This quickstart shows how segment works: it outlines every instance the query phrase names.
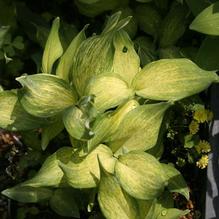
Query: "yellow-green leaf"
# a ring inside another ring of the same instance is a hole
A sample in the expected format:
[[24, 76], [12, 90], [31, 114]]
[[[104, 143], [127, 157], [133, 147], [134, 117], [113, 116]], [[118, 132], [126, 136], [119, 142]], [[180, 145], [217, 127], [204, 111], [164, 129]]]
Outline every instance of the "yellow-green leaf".
[[115, 35], [113, 43], [115, 48], [113, 64], [113, 70], [115, 74], [117, 74], [129, 85], [131, 84], [132, 80], [139, 70], [140, 64], [140, 60], [135, 50], [132, 42], [128, 35], [124, 30], [119, 30]]
[[98, 156], [104, 167], [108, 172], [113, 173], [114, 171], [115, 158], [112, 157], [112, 154], [111, 149], [104, 145], [99, 145], [98, 147], [86, 156], [85, 157], [81, 157], [79, 156], [77, 150], [74, 154], [72, 159], [66, 164], [60, 162], [60, 166], [62, 169], [64, 173], [66, 179], [69, 185], [75, 188], [89, 188], [96, 187], [99, 181], [100, 177], [100, 172], [98, 160]]
[[176, 101], [203, 91], [211, 85], [211, 83], [219, 81], [217, 74], [213, 71], [206, 71], [200, 68], [194, 63], [187, 59], [182, 58], [178, 59], [164, 59], [153, 62], [145, 66], [136, 76], [133, 82], [133, 86], [136, 91], [136, 94], [142, 97], [150, 99], [159, 100], [167, 100]]
[[104, 141], [109, 143], [113, 151], [117, 150], [122, 146], [129, 150], [140, 150], [144, 151], [150, 149], [156, 144], [158, 137], [163, 118], [167, 109], [169, 108], [170, 104], [165, 102], [162, 103], [142, 105], [137, 107], [126, 114], [123, 120], [120, 124], [116, 132], [111, 136]]
[[0, 115], [1, 113], [0, 122], [0, 127], [4, 129], [15, 131], [22, 131], [29, 130], [42, 127], [44, 125], [49, 123], [51, 121], [35, 117], [26, 112], [21, 105], [18, 100], [17, 94], [12, 91], [3, 91], [1, 92], [0, 93]]
[[50, 74], [52, 72], [52, 68], [55, 61], [62, 55], [63, 51], [63, 50], [59, 36], [59, 32], [60, 20], [58, 17], [53, 21], [53, 24], [47, 40], [44, 51], [42, 61], [42, 72]]
[[76, 95], [70, 86], [67, 82], [61, 79], [56, 76], [47, 74], [36, 74], [34, 75], [26, 76], [22, 76], [16, 79], [23, 85], [23, 89], [19, 92], [19, 98], [22, 105], [26, 111], [33, 115], [41, 117], [50, 117], [58, 114], [68, 107], [72, 105], [76, 102]]
[[139, 219], [138, 210], [136, 200], [127, 194], [121, 187], [115, 176], [111, 175], [103, 170], [101, 172], [101, 178], [99, 186], [98, 197], [98, 201], [102, 212], [107, 219], [115, 219], [119, 218], [124, 219]]
[[86, 89], [85, 94], [86, 95], [95, 95], [94, 104], [98, 111], [103, 112], [108, 109], [115, 107], [123, 103], [127, 100], [132, 97], [134, 93], [127, 85], [124, 81], [118, 78], [111, 76], [98, 76], [91, 79]]
[[88, 141], [88, 149], [89, 151], [99, 144], [110, 138], [110, 136], [116, 133], [119, 126], [121, 122], [124, 118], [127, 113], [135, 108], [139, 105], [137, 101], [133, 100], [131, 100], [129, 101], [123, 105], [120, 106], [116, 111], [111, 113], [107, 113], [97, 118], [94, 124], [92, 129], [94, 134], [94, 137]]
[[206, 8], [199, 14], [198, 15], [191, 24], [190, 27], [190, 29], [203, 33], [211, 35], [214, 35], [219, 36], [219, 11], [218, 13], [219, 2], [217, 2], [213, 4]]
[[186, 182], [181, 174], [177, 169], [170, 165], [162, 163], [164, 164], [162, 164], [166, 179], [168, 182], [168, 183], [167, 187], [170, 192], [176, 192], [182, 194], [188, 201], [189, 199], [189, 189], [186, 183]]
[[110, 32], [106, 34], [98, 36], [94, 36], [87, 39], [82, 42], [75, 55], [72, 66], [72, 79], [75, 87], [80, 96], [83, 96], [86, 87], [89, 81], [93, 76], [101, 74], [108, 72], [110, 73], [112, 68], [114, 49], [112, 43], [114, 34]]
[[67, 81], [69, 81], [69, 75], [72, 65], [74, 57], [76, 53], [76, 51], [80, 45], [86, 38], [85, 34], [85, 30], [86, 30], [88, 26], [87, 24], [75, 38], [74, 38], [61, 58], [58, 66], [56, 71], [56, 75], [57, 75], [61, 78]]
[[149, 154], [144, 152], [140, 152], [134, 151], [136, 152], [130, 152], [126, 154], [120, 156], [118, 160], [115, 165], [115, 174], [122, 187], [127, 193], [136, 198], [146, 200], [151, 200], [158, 197], [162, 192], [164, 188], [166, 181], [163, 170], [162, 166], [156, 158]]
[[63, 178], [63, 173], [59, 166], [59, 160], [63, 163], [67, 163], [70, 159], [73, 153], [73, 149], [70, 147], [62, 147], [57, 151], [46, 159], [42, 166], [36, 175], [31, 179], [24, 182], [19, 185], [23, 186], [40, 187], [58, 187], [65, 183], [65, 181]]
[[29, 203], [34, 203], [47, 200], [52, 196], [53, 192], [51, 189], [45, 188], [37, 188], [26, 186], [16, 186], [11, 188], [10, 188], [3, 191], [2, 192], [3, 195], [7, 196], [7, 197], [20, 202]]

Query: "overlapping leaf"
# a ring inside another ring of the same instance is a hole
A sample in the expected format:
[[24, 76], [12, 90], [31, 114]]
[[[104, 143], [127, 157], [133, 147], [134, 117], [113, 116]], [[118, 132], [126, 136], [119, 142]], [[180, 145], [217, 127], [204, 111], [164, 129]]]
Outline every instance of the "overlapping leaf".
[[67, 82], [61, 79], [56, 76], [47, 74], [34, 74], [36, 75], [23, 76], [16, 79], [23, 85], [23, 89], [19, 92], [19, 98], [22, 105], [26, 111], [33, 115], [41, 117], [50, 117], [58, 114], [68, 107], [72, 105], [76, 102], [76, 95], [73, 90]]
[[106, 146], [102, 144], [101, 144], [94, 150], [86, 156], [84, 157], [80, 157], [77, 151], [75, 152], [71, 161], [66, 164], [60, 162], [60, 166], [62, 169], [64, 173], [66, 179], [69, 185], [75, 188], [89, 188], [96, 187], [99, 181], [100, 177], [100, 172], [98, 160], [98, 156], [104, 167], [109, 173], [113, 173], [114, 172], [114, 168], [115, 160], [112, 156], [112, 153], [110, 149]]
[[137, 107], [126, 114], [123, 120], [117, 129], [116, 133], [106, 139], [105, 142], [109, 142], [110, 146], [114, 152], [122, 146], [129, 150], [141, 150], [145, 151], [151, 148], [156, 144], [158, 137], [161, 124], [166, 111], [171, 104], [163, 102], [164, 103], [152, 104], [142, 105]]
[[1, 92], [0, 93], [0, 111], [1, 115], [0, 120], [0, 127], [8, 130], [17, 131], [22, 131], [29, 130], [41, 127], [47, 123], [51, 122], [48, 120], [41, 119], [33, 116], [26, 112], [21, 105], [18, 100], [17, 94], [15, 92], [11, 91], [3, 91]]
[[152, 200], [156, 198], [161, 194], [164, 189], [165, 184], [166, 180], [164, 176], [164, 172], [161, 165], [157, 159], [151, 155], [147, 153], [143, 152], [130, 152], [120, 156], [115, 166], [115, 174], [123, 189], [129, 194], [134, 197], [138, 199], [148, 200]]
[[101, 170], [101, 180], [99, 186], [98, 197], [98, 201], [101, 209], [104, 215], [107, 219], [113, 219], [117, 218], [130, 219], [139, 219], [137, 204], [136, 200], [127, 194], [121, 187], [115, 176], [112, 175], [103, 170], [103, 167]]

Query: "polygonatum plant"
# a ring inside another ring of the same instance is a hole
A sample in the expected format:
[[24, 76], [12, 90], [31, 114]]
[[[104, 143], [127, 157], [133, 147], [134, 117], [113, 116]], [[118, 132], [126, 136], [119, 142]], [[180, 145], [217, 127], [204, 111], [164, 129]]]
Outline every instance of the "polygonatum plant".
[[171, 194], [176, 191], [189, 200], [189, 190], [181, 174], [173, 165], [161, 162], [159, 152], [162, 142], [162, 125], [169, 111], [176, 102], [205, 90], [214, 82], [219, 82], [219, 78], [215, 71], [207, 71], [200, 68], [194, 63], [186, 58], [170, 59], [163, 59], [149, 63], [142, 68], [140, 66], [140, 60], [135, 50], [134, 45], [124, 28], [130, 21], [130, 17], [120, 19], [120, 11], [109, 18], [101, 34], [85, 38], [86, 25], [72, 41], [68, 48], [64, 51], [60, 42], [59, 31], [59, 17], [54, 20], [44, 51], [42, 61], [42, 72], [34, 75], [25, 75], [16, 79], [22, 85], [21, 89], [0, 92], [1, 103], [0, 108], [1, 115], [0, 124], [2, 128], [14, 131], [23, 131], [41, 128], [42, 132], [41, 147], [45, 150], [50, 140], [65, 128], [69, 134], [73, 146], [62, 147], [46, 159], [39, 171], [34, 177], [2, 192], [6, 196], [17, 201], [30, 203], [44, 201], [48, 201], [52, 209], [60, 215], [80, 218], [80, 210], [87, 208], [90, 212], [96, 199], [104, 216], [109, 219], [158, 219], [162, 218], [175, 219], [189, 213], [175, 208]]

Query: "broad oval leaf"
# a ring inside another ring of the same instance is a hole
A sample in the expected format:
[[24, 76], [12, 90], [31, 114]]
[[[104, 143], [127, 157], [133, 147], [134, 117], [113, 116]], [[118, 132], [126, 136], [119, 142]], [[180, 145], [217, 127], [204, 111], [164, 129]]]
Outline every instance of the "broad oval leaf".
[[120, 79], [112, 76], [98, 76], [93, 78], [92, 78], [87, 86], [85, 93], [85, 95], [94, 95], [95, 97], [94, 101], [94, 105], [98, 111], [103, 112], [108, 109], [113, 108], [123, 103], [134, 95], [134, 92], [129, 88], [128, 87], [126, 83]]
[[145, 66], [136, 76], [133, 82], [133, 86], [136, 91], [136, 94], [142, 97], [150, 99], [159, 100], [165, 100], [176, 101], [195, 94], [200, 92], [204, 90], [211, 85], [211, 83], [219, 81], [219, 77], [217, 75], [214, 71], [206, 71], [200, 68], [193, 62], [187, 59], [182, 58], [180, 59], [164, 59], [153, 62]]
[[153, 147], [156, 143], [159, 135], [159, 131], [166, 111], [170, 106], [170, 104], [163, 102], [164, 103], [152, 104], [142, 105], [137, 107], [126, 114], [123, 120], [120, 124], [116, 132], [105, 140], [105, 142], [108, 142], [113, 151], [118, 150], [122, 146], [129, 150], [140, 150], [144, 151], [149, 149]]
[[42, 72], [50, 74], [52, 72], [52, 68], [55, 61], [62, 55], [63, 51], [63, 50], [59, 36], [59, 32], [58, 34], [60, 23], [60, 19], [57, 17], [53, 22], [53, 24], [47, 40], [44, 51], [42, 61]]
[[89, 124], [89, 119], [85, 113], [83, 113], [83, 111], [76, 106], [75, 106], [68, 108], [63, 114], [63, 120], [65, 127], [70, 135], [74, 138], [80, 140], [87, 140], [93, 137], [93, 133], [90, 129]]
[[24, 182], [19, 185], [23, 186], [40, 187], [59, 187], [66, 184], [64, 179], [63, 178], [63, 173], [59, 166], [59, 161], [63, 162], [61, 163], [66, 163], [70, 160], [73, 153], [73, 149], [70, 147], [62, 147], [57, 151], [53, 154], [51, 155], [47, 158], [38, 172], [33, 178]]
[[155, 37], [156, 38], [157, 38], [160, 25], [161, 21], [161, 17], [159, 13], [156, 9], [156, 8], [149, 4], [141, 4], [137, 6], [135, 10], [135, 15], [137, 19], [140, 29], [146, 33]]
[[177, 4], [173, 4], [169, 12], [162, 22], [161, 24], [160, 37], [159, 35], [160, 41], [160, 47], [164, 47], [163, 48], [175, 45], [176, 43], [182, 35], [183, 35], [186, 28], [186, 24], [185, 26], [186, 20], [186, 15], [187, 11], [185, 7], [183, 5], [176, 3]]
[[167, 187], [170, 192], [176, 192], [182, 194], [188, 201], [189, 199], [189, 189], [186, 183], [186, 182], [180, 172], [172, 166], [167, 164], [162, 163], [164, 164], [162, 164], [166, 179], [168, 182], [168, 183]]
[[99, 181], [100, 177], [100, 172], [98, 160], [98, 156], [104, 167], [109, 173], [113, 173], [114, 172], [114, 168], [115, 160], [112, 155], [112, 152], [109, 147], [105, 146], [106, 145], [101, 144], [85, 157], [81, 157], [79, 156], [77, 151], [75, 152], [71, 161], [66, 164], [60, 162], [60, 166], [64, 173], [66, 179], [69, 185], [75, 188], [91, 188], [96, 187]]
[[215, 70], [219, 69], [219, 64], [218, 60], [219, 52], [219, 37], [211, 37], [207, 36], [203, 41], [198, 51], [196, 58], [196, 63], [202, 68], [206, 70]]
[[98, 201], [102, 212], [107, 219], [113, 219], [117, 218], [128, 219], [139, 219], [137, 204], [136, 200], [127, 194], [121, 187], [116, 177], [102, 170], [101, 173], [101, 178], [99, 186], [98, 197]]
[[81, 14], [82, 14], [89, 17], [94, 17], [104, 12], [105, 11], [112, 10], [120, 7], [125, 6], [128, 4], [128, 0], [119, 0], [121, 1], [115, 0], [91, 0], [87, 1], [83, 0], [75, 0], [75, 3], [79, 10]]
[[85, 30], [86, 30], [88, 26], [87, 24], [75, 38], [74, 38], [61, 58], [56, 71], [56, 75], [57, 75], [61, 78], [67, 81], [69, 81], [69, 76], [73, 61], [74, 57], [76, 53], [76, 51], [80, 45], [86, 38], [85, 34]]
[[34, 203], [47, 200], [52, 196], [53, 192], [51, 189], [45, 188], [37, 188], [26, 186], [17, 186], [10, 188], [3, 191], [1, 193], [9, 198], [10, 198], [17, 201], [27, 203]]
[[113, 43], [115, 48], [113, 64], [113, 72], [118, 75], [129, 85], [131, 84], [132, 80], [139, 70], [140, 62], [139, 58], [134, 48], [134, 46], [131, 40], [128, 35], [124, 30], [119, 30], [115, 35]]
[[120, 156], [118, 160], [115, 165], [115, 174], [122, 187], [127, 193], [136, 198], [146, 200], [151, 200], [158, 197], [162, 192], [166, 183], [166, 179], [165, 179], [163, 170], [161, 165], [157, 159], [148, 153], [134, 151], [136, 152], [130, 152], [126, 154]]
[[42, 127], [42, 126], [51, 121], [35, 117], [26, 112], [21, 105], [18, 100], [17, 94], [12, 91], [3, 91], [1, 92], [0, 93], [0, 111], [1, 115], [0, 120], [0, 126], [1, 128], [13, 131], [24, 131]]
[[26, 76], [22, 76], [16, 79], [23, 85], [23, 89], [20, 91], [19, 96], [20, 102], [26, 111], [33, 115], [41, 117], [50, 117], [58, 114], [68, 107], [72, 105], [76, 102], [76, 95], [70, 86], [67, 82], [61, 79], [56, 76], [47, 74], [36, 74], [34, 75]]
[[215, 2], [217, 3], [212, 4], [208, 7], [203, 10], [194, 20], [191, 24], [190, 27], [190, 29], [203, 33], [211, 35], [215, 35], [218, 36], [219, 34], [219, 2]]
[[49, 202], [52, 209], [54, 211], [58, 214], [65, 217], [69, 217], [80, 218], [80, 213], [78, 208], [77, 203], [74, 196], [74, 191], [70, 188], [61, 188], [63, 189], [59, 189], [55, 190], [55, 191]]

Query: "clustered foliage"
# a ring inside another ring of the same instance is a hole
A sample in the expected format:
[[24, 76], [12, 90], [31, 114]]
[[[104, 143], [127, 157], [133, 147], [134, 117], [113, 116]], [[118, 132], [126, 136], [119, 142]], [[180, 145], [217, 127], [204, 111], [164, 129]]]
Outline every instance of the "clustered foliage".
[[[44, 151], [51, 140], [66, 128], [72, 145], [63, 145], [54, 153], [47, 158], [38, 172], [35, 176], [11, 188], [4, 190], [2, 193], [12, 199], [22, 202], [32, 203], [44, 201], [48, 201], [52, 209], [60, 215], [80, 218], [80, 211], [86, 209], [91, 212], [97, 196], [100, 209], [104, 216], [109, 219], [157, 219], [161, 218], [176, 219], [187, 214], [189, 211], [175, 208], [171, 193], [179, 193], [189, 200], [189, 190], [180, 172], [170, 163], [161, 162], [165, 124], [167, 124], [167, 138], [175, 139], [174, 127], [171, 123], [171, 113], [179, 106], [185, 114], [188, 132], [184, 137], [184, 148], [195, 151], [195, 155], [190, 151], [186, 155], [188, 159], [202, 169], [206, 167], [210, 146], [208, 142], [199, 138], [198, 131], [200, 125], [211, 120], [212, 113], [204, 107], [200, 101], [193, 101], [194, 95], [205, 90], [213, 83], [219, 82], [215, 69], [201, 68], [181, 52], [174, 46], [186, 29], [185, 21], [188, 10], [183, 3], [173, 1], [171, 8], [163, 21], [159, 11], [165, 10], [168, 4], [157, 1], [150, 3], [141, 0], [135, 11], [134, 19], [129, 16], [133, 12], [127, 7], [128, 1], [106, 0], [92, 1], [76, 0], [76, 4], [82, 14], [93, 17], [105, 11], [114, 10], [119, 7], [124, 7], [119, 11], [109, 16], [101, 33], [86, 37], [87, 25], [75, 36], [67, 48], [63, 46], [60, 30], [60, 19], [56, 18], [53, 23], [46, 42], [39, 73], [31, 75], [24, 75], [15, 79], [21, 84], [22, 88], [13, 90], [1, 90], [0, 95], [0, 127], [8, 130], [27, 132], [38, 129], [42, 130], [41, 146]], [[192, 29], [209, 34], [217, 35], [219, 31], [208, 32], [210, 27], [205, 24], [204, 14], [212, 12], [207, 8], [191, 24]], [[0, 43], [1, 53], [6, 54], [5, 49], [9, 44], [21, 50], [22, 39], [17, 37], [13, 41]], [[141, 30], [146, 33], [148, 37], [139, 37], [132, 41], [137, 31], [137, 21]], [[180, 167], [183, 161], [184, 157], [178, 159], [177, 163]], [[159, 53], [155, 50], [155, 45], [159, 45]], [[2, 33], [7, 35], [7, 29], [3, 28]]]

